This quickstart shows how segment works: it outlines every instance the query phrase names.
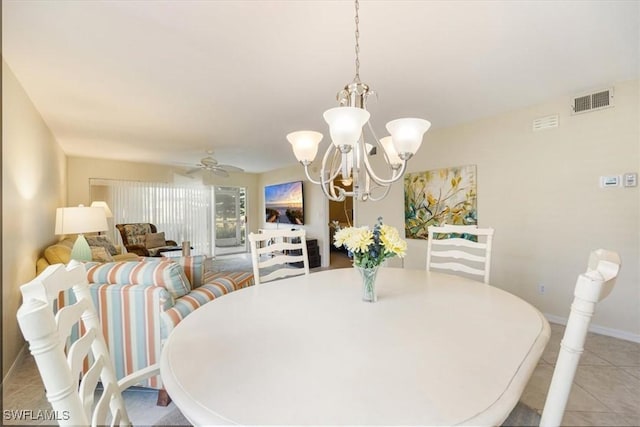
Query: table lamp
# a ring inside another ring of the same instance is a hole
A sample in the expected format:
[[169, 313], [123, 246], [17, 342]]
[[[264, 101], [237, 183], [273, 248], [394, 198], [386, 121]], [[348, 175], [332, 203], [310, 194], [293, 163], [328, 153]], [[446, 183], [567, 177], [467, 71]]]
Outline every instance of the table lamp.
[[[104, 209], [107, 221], [107, 230], [112, 230], [109, 224], [109, 219], [113, 217], [113, 214], [108, 205], [105, 201], [94, 201], [91, 203], [91, 207], [99, 207]], [[107, 236], [111, 234], [107, 231]], [[98, 232], [98, 234], [103, 234], [100, 232]]]
[[77, 207], [71, 207], [57, 208], [56, 215], [55, 235], [79, 234], [71, 251], [71, 259], [82, 261], [91, 261], [92, 257], [91, 250], [83, 234], [93, 232], [104, 231], [108, 229], [107, 221], [104, 207], [87, 207], [80, 205]]
[[104, 209], [106, 218], [112, 218], [113, 214], [108, 205], [105, 201], [94, 201], [91, 203], [91, 207], [100, 207]]

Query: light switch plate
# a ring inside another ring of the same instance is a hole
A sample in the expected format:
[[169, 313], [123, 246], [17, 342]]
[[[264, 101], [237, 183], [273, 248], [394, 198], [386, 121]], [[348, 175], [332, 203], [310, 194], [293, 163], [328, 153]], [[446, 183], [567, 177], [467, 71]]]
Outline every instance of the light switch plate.
[[624, 187], [633, 187], [637, 186], [638, 173], [625, 173], [624, 176], [623, 183]]

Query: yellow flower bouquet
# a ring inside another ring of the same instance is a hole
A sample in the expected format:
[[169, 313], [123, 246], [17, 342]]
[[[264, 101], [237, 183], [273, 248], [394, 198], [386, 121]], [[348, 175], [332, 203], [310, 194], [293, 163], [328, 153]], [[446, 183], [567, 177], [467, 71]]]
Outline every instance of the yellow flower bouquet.
[[371, 231], [368, 226], [360, 227], [349, 227], [338, 229], [334, 236], [334, 245], [339, 248], [343, 246], [348, 250], [349, 255], [353, 257], [355, 266], [363, 268], [371, 268], [379, 266], [387, 259], [395, 256], [404, 257], [407, 247], [406, 241], [401, 238], [397, 229], [391, 226], [383, 224], [381, 216]]

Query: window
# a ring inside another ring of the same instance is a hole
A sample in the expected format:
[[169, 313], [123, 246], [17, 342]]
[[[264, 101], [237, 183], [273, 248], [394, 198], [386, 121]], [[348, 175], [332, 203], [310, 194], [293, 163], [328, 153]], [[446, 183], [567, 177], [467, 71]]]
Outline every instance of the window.
[[[193, 253], [213, 255], [216, 247], [225, 248], [227, 253], [234, 247], [236, 252], [246, 250], [245, 239], [246, 189], [238, 187], [214, 187], [202, 185], [175, 185], [173, 184], [91, 179], [92, 200], [104, 200], [109, 204], [114, 216], [112, 224], [147, 222], [155, 224], [159, 232], [164, 232], [167, 239], [174, 240], [179, 244], [188, 240], [193, 248]], [[112, 229], [109, 234], [113, 240], [121, 243], [119, 234]], [[212, 209], [214, 199], [216, 210]], [[212, 226], [215, 222], [215, 232]]]

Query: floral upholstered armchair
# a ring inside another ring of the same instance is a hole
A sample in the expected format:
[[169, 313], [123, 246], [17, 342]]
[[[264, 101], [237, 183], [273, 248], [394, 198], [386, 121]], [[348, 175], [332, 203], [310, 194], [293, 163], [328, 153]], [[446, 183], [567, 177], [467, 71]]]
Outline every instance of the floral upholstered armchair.
[[161, 256], [162, 252], [172, 251], [181, 249], [174, 240], [166, 240], [163, 232], [158, 233], [156, 225], [149, 223], [131, 223], [129, 224], [116, 224], [116, 227], [120, 233], [123, 244], [128, 252], [135, 253], [141, 256]]

